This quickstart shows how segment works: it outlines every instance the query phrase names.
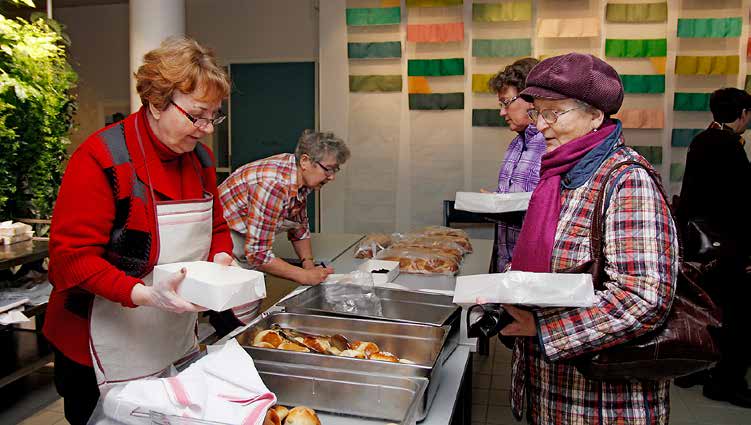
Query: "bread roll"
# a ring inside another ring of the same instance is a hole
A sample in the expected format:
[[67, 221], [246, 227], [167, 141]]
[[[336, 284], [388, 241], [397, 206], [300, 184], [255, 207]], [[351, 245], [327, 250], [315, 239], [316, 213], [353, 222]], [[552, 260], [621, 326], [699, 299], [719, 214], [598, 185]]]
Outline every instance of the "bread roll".
[[305, 352], [309, 352], [311, 351], [307, 348], [295, 343], [287, 341], [282, 343], [275, 348], [288, 351]]
[[276, 348], [275, 346], [267, 342], [260, 341], [262, 342], [255, 343], [254, 342], [253, 347], [262, 348]]
[[363, 353], [368, 357], [372, 354], [380, 351], [380, 349], [375, 343], [371, 342], [354, 341], [352, 344], [352, 348]]
[[265, 342], [270, 344], [275, 348], [285, 341], [283, 337], [275, 330], [265, 330], [256, 334], [256, 335], [253, 341], [254, 346], [261, 342]]
[[398, 362], [399, 360], [397, 357], [392, 354], [388, 352], [377, 352], [369, 356], [369, 359], [374, 360], [386, 361], [391, 362]]
[[282, 420], [279, 416], [277, 412], [272, 408], [268, 410], [267, 409], [266, 415], [263, 422], [263, 425], [282, 425]]
[[397, 361], [399, 361], [399, 363], [408, 364], [415, 364], [415, 362], [407, 359], [401, 358]]
[[366, 357], [364, 353], [356, 350], [343, 350], [339, 355], [339, 356], [346, 357], [350, 357], [354, 358], [365, 359]]
[[284, 420], [287, 416], [289, 411], [285, 406], [279, 405], [275, 405], [270, 409], [274, 410], [279, 417], [281, 421], [285, 421]]
[[297, 406], [290, 410], [286, 418], [285, 425], [321, 425], [320, 419], [319, 419], [314, 410], [304, 406]]

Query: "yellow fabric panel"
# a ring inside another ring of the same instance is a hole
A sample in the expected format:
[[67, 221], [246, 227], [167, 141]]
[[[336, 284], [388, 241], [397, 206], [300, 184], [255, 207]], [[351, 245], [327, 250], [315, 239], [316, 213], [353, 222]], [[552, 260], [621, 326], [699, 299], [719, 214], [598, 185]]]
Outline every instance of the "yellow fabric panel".
[[475, 93], [492, 93], [488, 85], [489, 80], [496, 74], [472, 74], [472, 91]]
[[732, 55], [728, 56], [676, 56], [675, 74], [680, 75], [724, 75], [737, 74], [739, 71], [739, 63], [740, 59], [738, 55]]

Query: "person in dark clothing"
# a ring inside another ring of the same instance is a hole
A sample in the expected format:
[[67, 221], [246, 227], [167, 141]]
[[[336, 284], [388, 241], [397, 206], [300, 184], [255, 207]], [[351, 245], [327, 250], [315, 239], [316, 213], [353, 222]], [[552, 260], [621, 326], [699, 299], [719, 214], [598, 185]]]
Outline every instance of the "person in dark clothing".
[[[707, 398], [726, 401], [739, 406], [751, 408], [751, 392], [745, 379], [750, 357], [747, 327], [750, 323], [744, 311], [751, 296], [751, 280], [746, 269], [749, 265], [751, 226], [746, 210], [738, 207], [739, 202], [749, 199], [751, 192], [751, 166], [744, 150], [744, 141], [741, 136], [751, 119], [751, 95], [737, 88], [724, 88], [714, 92], [709, 99], [714, 120], [707, 129], [698, 134], [689, 146], [677, 214], [686, 245], [685, 258], [690, 261], [713, 262], [705, 287], [723, 311], [723, 325], [720, 335], [722, 358], [716, 367], [707, 374], [692, 375], [676, 379], [676, 385], [685, 387], [704, 382], [703, 393]], [[699, 254], [691, 243], [693, 231], [689, 225], [690, 221], [703, 223], [702, 229], [713, 237], [717, 249], [709, 256]]]

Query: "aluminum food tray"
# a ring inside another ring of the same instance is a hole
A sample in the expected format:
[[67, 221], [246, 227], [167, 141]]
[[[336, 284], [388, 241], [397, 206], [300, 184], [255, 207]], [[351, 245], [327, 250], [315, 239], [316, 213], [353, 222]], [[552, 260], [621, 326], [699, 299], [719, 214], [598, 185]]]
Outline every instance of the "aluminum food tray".
[[[327, 300], [327, 291], [331, 290], [332, 285], [318, 285], [307, 289], [300, 293], [284, 300], [277, 304], [289, 312], [335, 315], [375, 319], [440, 326], [453, 323], [460, 313], [460, 308], [452, 303], [452, 296], [374, 287], [374, 293], [380, 299], [381, 307], [381, 314], [376, 314], [373, 310], [351, 311], [345, 311], [337, 304]], [[337, 291], [350, 290], [353, 296], [361, 294], [362, 289], [355, 285], [335, 285]]]
[[[331, 369], [313, 369], [309, 367], [275, 362], [254, 361], [257, 371], [269, 390], [275, 393], [280, 404], [290, 408], [303, 405], [314, 409], [324, 425], [356, 424], [363, 425], [397, 423], [401, 425], [415, 425], [420, 402], [428, 385], [428, 381], [423, 378], [410, 378], [360, 373]], [[225, 425], [219, 423], [166, 415], [151, 412], [151, 425]]]
[[[291, 365], [303, 365], [317, 369], [334, 369], [350, 372], [412, 378], [424, 378], [428, 380], [428, 387], [418, 404], [417, 420], [423, 420], [438, 389], [438, 377], [445, 361], [456, 347], [455, 339], [448, 340], [449, 328], [411, 323], [405, 323], [331, 316], [311, 315], [281, 312], [271, 312], [263, 315], [257, 319], [243, 332], [236, 336], [237, 340], [255, 361], [284, 363]], [[345, 335], [351, 340], [368, 341], [376, 343], [382, 351], [390, 351], [398, 357], [411, 360], [416, 364], [408, 364], [342, 357], [324, 354], [287, 351], [275, 349], [252, 347], [253, 339], [258, 332], [270, 328], [273, 324], [296, 329], [303, 332], [328, 335], [337, 333]]]

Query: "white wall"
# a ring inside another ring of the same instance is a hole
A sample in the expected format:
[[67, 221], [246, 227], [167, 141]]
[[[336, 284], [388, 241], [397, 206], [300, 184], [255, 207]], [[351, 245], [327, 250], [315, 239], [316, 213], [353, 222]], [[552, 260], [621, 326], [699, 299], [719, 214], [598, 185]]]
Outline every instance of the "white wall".
[[[317, 0], [186, 0], [186, 34], [213, 48], [222, 64], [249, 62], [295, 60], [315, 60], [318, 56], [318, 17], [315, 8]], [[129, 63], [128, 4], [59, 8], [54, 10], [54, 17], [65, 25], [72, 42], [71, 53], [73, 65], [79, 76], [79, 109], [76, 119], [79, 128], [72, 136], [71, 152], [90, 134], [104, 125], [104, 114], [114, 112], [121, 107], [127, 113], [129, 101]]]

